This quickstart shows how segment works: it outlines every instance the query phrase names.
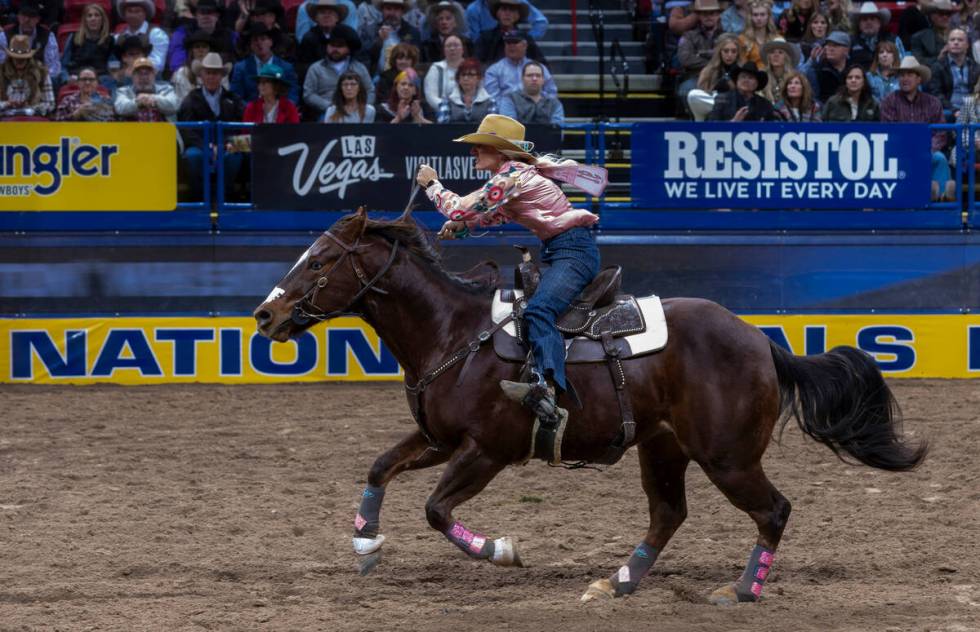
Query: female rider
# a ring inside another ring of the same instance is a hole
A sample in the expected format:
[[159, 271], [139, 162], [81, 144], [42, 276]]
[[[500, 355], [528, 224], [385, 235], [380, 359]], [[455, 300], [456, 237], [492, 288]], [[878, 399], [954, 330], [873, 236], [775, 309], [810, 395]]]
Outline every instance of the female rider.
[[531, 384], [501, 381], [505, 395], [533, 410], [544, 423], [564, 423], [568, 412], [556, 406], [556, 396], [567, 389], [564, 364], [566, 347], [556, 324], [557, 319], [599, 271], [599, 251], [590, 228], [599, 218], [586, 210], [574, 209], [553, 178], [572, 183], [594, 195], [599, 195], [606, 185], [606, 170], [532, 155], [533, 144], [524, 140], [525, 128], [519, 122], [506, 116], [490, 114], [483, 119], [476, 133], [464, 135], [454, 141], [473, 145], [470, 152], [476, 159], [476, 169], [490, 171], [493, 176], [483, 187], [465, 196], [460, 196], [444, 187], [434, 169], [427, 165], [420, 165], [417, 180], [439, 211], [449, 219], [440, 230], [439, 237], [451, 239], [468, 236], [470, 230], [513, 221], [527, 228], [542, 240], [541, 260], [551, 266], [543, 271], [538, 288], [528, 302], [524, 315], [534, 363]]

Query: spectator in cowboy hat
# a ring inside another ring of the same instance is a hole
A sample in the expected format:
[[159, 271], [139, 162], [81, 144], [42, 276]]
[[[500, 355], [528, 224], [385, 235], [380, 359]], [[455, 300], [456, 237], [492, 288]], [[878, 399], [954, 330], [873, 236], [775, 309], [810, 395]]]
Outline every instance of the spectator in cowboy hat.
[[247, 104], [243, 117], [243, 122], [260, 123], [299, 123], [300, 119], [298, 109], [286, 96], [289, 86], [284, 72], [278, 65], [270, 63], [261, 68], [257, 77], [259, 97]]
[[46, 116], [54, 110], [55, 102], [50, 74], [41, 62], [36, 59], [35, 52], [27, 35], [15, 35], [11, 38], [9, 47], [4, 50], [6, 56], [0, 66], [0, 117], [21, 116]]
[[119, 87], [130, 85], [132, 81], [133, 65], [137, 59], [148, 56], [152, 49], [145, 36], [129, 36], [115, 43], [113, 55], [108, 64], [109, 75], [102, 80], [103, 85], [114, 93]]
[[697, 26], [684, 33], [679, 40], [677, 52], [677, 57], [682, 69], [681, 82], [677, 90], [678, 97], [683, 105], [687, 105], [687, 94], [697, 86], [697, 81], [700, 73], [710, 60], [714, 52], [716, 39], [722, 34], [720, 23], [721, 8], [716, 0], [695, 0], [692, 11], [698, 18]]
[[950, 31], [947, 40], [946, 51], [931, 68], [932, 78], [927, 84], [926, 91], [935, 96], [939, 97], [945, 110], [952, 110], [954, 114], [963, 106], [964, 99], [971, 94], [980, 77], [980, 66], [969, 54], [969, 43], [966, 30], [955, 28]]
[[766, 63], [766, 70], [768, 77], [767, 86], [763, 94], [768, 100], [774, 103], [779, 102], [783, 85], [788, 75], [798, 67], [800, 58], [800, 52], [796, 46], [780, 37], [769, 42], [763, 47], [762, 56]]
[[[503, 57], [505, 48], [504, 35], [518, 30], [517, 23], [527, 18], [528, 12], [528, 4], [522, 0], [492, 0], [491, 9], [497, 21], [497, 25], [492, 29], [484, 31], [476, 42], [476, 57], [485, 64], [491, 64]], [[546, 63], [545, 57], [532, 36], [527, 35], [527, 56], [531, 59], [542, 63]]]
[[152, 50], [148, 57], [152, 62], [156, 71], [160, 72], [164, 69], [169, 45], [169, 37], [163, 29], [153, 26], [148, 22], [155, 16], [155, 5], [153, 0], [116, 0], [116, 7], [118, 15], [124, 20], [125, 26], [116, 35], [117, 42], [128, 36], [135, 35], [144, 35], [151, 45]]
[[56, 36], [47, 28], [39, 24], [43, 7], [33, 0], [22, 0], [18, 9], [16, 25], [5, 31], [0, 31], [0, 64], [4, 59], [3, 49], [7, 47], [8, 39], [18, 35], [23, 35], [27, 37], [36, 59], [44, 65], [51, 77], [56, 78], [60, 75], [62, 68]]
[[305, 36], [318, 22], [316, 16], [317, 11], [322, 7], [341, 7], [345, 9], [338, 21], [357, 31], [359, 26], [358, 12], [354, 3], [350, 0], [336, 0], [332, 2], [325, 3], [320, 0], [307, 0], [298, 8], [295, 30], [297, 40], [302, 41]]
[[240, 59], [250, 54], [249, 48], [242, 35], [250, 31], [254, 25], [260, 24], [267, 28], [272, 37], [274, 43], [273, 50], [274, 55], [291, 63], [295, 59], [296, 41], [290, 33], [285, 31], [285, 23], [283, 9], [277, 0], [254, 0], [254, 6], [248, 10], [245, 16], [244, 27], [239, 32], [238, 27], [242, 20], [236, 21], [236, 30], [241, 34], [238, 40], [239, 44], [237, 54]]
[[[242, 120], [245, 109], [245, 103], [238, 95], [224, 88], [221, 83], [231, 69], [231, 64], [226, 64], [218, 53], [212, 52], [206, 55], [202, 61], [194, 62], [194, 72], [201, 78], [201, 86], [195, 89], [183, 100], [178, 111], [178, 120], [184, 122], [215, 121], [238, 122]], [[203, 145], [203, 136], [197, 129], [181, 129], [184, 142], [184, 159], [188, 168], [194, 199], [200, 199], [200, 188], [204, 175], [204, 152], [211, 149]], [[224, 152], [224, 185], [227, 192], [241, 170], [242, 154], [234, 152]]]
[[[430, 4], [426, 16], [425, 24], [428, 34], [423, 31], [424, 39], [420, 48], [422, 62], [430, 64], [444, 60], [444, 43], [449, 36], [456, 35], [465, 46], [470, 46], [470, 42], [466, 37], [465, 18], [462, 9], [458, 3], [453, 0], [442, 0], [437, 3]], [[463, 53], [465, 57], [471, 53], [468, 48]]]
[[[908, 56], [902, 59], [899, 69], [899, 90], [888, 95], [880, 102], [881, 122], [941, 124], [945, 122], [942, 104], [938, 98], [920, 90], [920, 85], [929, 83], [932, 71], [913, 56]], [[950, 175], [949, 163], [945, 153], [949, 139], [946, 131], [937, 130], [932, 133], [931, 149], [932, 153], [932, 199], [938, 199], [941, 190], [947, 199], [955, 199], [956, 186]]]
[[421, 35], [418, 29], [405, 20], [404, 15], [411, 7], [411, 0], [381, 0], [381, 8], [382, 20], [370, 44], [365, 42], [368, 51], [372, 71], [383, 68], [389, 49], [399, 43], [408, 43], [417, 46], [421, 44], [422, 40]]
[[[200, 79], [195, 71], [194, 62], [203, 60], [206, 55], [211, 52], [211, 40], [209, 35], [201, 30], [190, 35], [184, 42], [189, 54], [186, 58], [184, 63], [171, 77], [171, 81], [180, 103], [194, 89], [200, 86]], [[225, 89], [229, 87], [228, 77], [223, 78], [223, 85]]]
[[220, 16], [223, 10], [216, 0], [199, 0], [193, 5], [194, 20], [192, 24], [179, 27], [172, 34], [168, 51], [168, 58], [167, 67], [170, 72], [174, 72], [184, 64], [188, 52], [185, 46], [185, 41], [191, 34], [202, 33], [210, 37], [212, 49], [229, 58], [233, 55], [238, 37], [237, 33], [222, 26], [220, 22]]
[[931, 28], [921, 30], [912, 36], [909, 49], [912, 56], [916, 58], [919, 62], [927, 67], [931, 67], [936, 61], [944, 50], [950, 27], [950, 19], [955, 10], [950, 0], [934, 0], [930, 5], [926, 6], [926, 13], [930, 20]]
[[801, 68], [814, 90], [816, 101], [825, 102], [838, 91], [844, 80], [844, 71], [848, 64], [848, 57], [851, 43], [850, 36], [842, 31], [832, 31], [827, 37], [821, 52], [816, 59], [809, 59]]
[[120, 119], [143, 122], [156, 122], [173, 121], [179, 105], [174, 90], [170, 84], [156, 81], [156, 70], [151, 59], [142, 57], [133, 62], [132, 85], [118, 87], [113, 105]]
[[257, 98], [257, 78], [259, 69], [269, 63], [274, 63], [282, 69], [290, 86], [288, 97], [295, 103], [299, 103], [299, 88], [295, 70], [291, 64], [273, 54], [273, 48], [279, 35], [278, 30], [271, 30], [262, 23], [253, 23], [250, 30], [245, 32], [242, 37], [244, 42], [249, 48], [250, 54], [236, 64], [232, 72], [231, 89], [244, 101], [248, 102]]
[[755, 93], [766, 88], [768, 76], [764, 71], [760, 71], [753, 62], [745, 62], [735, 73], [735, 90], [718, 94], [713, 108], [707, 117], [707, 121], [729, 121], [736, 122], [777, 121], [781, 120], [770, 101]]
[[[520, 90], [523, 86], [522, 78], [524, 66], [531, 61], [526, 55], [527, 47], [526, 35], [521, 31], [512, 31], [505, 35], [505, 57], [488, 67], [485, 74], [485, 89], [497, 103], [506, 94], [515, 90]], [[545, 81], [543, 91], [544, 95], [550, 97], [557, 95], [557, 89], [550, 71], [544, 67]]]
[[899, 58], [905, 57], [905, 50], [900, 40], [896, 40], [886, 29], [891, 19], [891, 12], [886, 9], [879, 9], [874, 2], [867, 1], [862, 3], [859, 9], [852, 13], [853, 29], [852, 45], [850, 51], [850, 62], [859, 65], [867, 71], [874, 60], [874, 53], [879, 43], [885, 41], [895, 43], [899, 51]]
[[349, 8], [337, 0], [316, 0], [316, 2], [309, 2], [304, 5], [305, 11], [301, 9], [304, 13], [313, 16], [313, 26], [301, 38], [297, 54], [297, 71], [301, 82], [305, 78], [306, 71], [310, 65], [323, 58], [326, 42], [332, 30], [339, 24], [343, 23], [345, 19], [351, 12]]
[[309, 111], [309, 115], [312, 120], [319, 120], [331, 104], [340, 76], [349, 70], [357, 73], [368, 87], [368, 103], [374, 103], [374, 86], [367, 68], [352, 57], [360, 49], [360, 41], [356, 33], [346, 25], [338, 25], [332, 32], [326, 43], [325, 57], [309, 68], [304, 83], [304, 101]]
[[[492, 0], [474, 0], [466, 7], [465, 16], [469, 37], [472, 41], [476, 41], [484, 31], [493, 29], [497, 22], [491, 9]], [[525, 20], [529, 25], [529, 35], [537, 40], [541, 40], [546, 34], [548, 27], [548, 21], [544, 14], [531, 3], [525, 1], [528, 7], [528, 14]]]

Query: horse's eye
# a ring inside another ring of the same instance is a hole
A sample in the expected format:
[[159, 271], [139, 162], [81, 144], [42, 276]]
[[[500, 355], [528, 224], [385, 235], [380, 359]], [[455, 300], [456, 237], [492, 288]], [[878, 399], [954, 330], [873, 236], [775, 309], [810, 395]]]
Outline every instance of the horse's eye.
[[322, 269], [323, 265], [319, 261], [313, 260], [310, 265], [311, 269], [315, 271]]

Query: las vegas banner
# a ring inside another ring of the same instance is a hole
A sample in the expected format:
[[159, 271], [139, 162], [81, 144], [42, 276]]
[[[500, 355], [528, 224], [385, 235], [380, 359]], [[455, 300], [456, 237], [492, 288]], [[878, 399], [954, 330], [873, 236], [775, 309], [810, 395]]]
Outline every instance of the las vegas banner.
[[[155, 318], [120, 318], [0, 319], [0, 383], [75, 384], [111, 383], [122, 384], [160, 384], [185, 382], [244, 383], [402, 380], [402, 373], [395, 358], [371, 328], [357, 318], [339, 318], [285, 343], [275, 343], [256, 333], [254, 320], [247, 317]], [[888, 378], [980, 378], [980, 315], [874, 315], [755, 315], [743, 317], [779, 344], [799, 355], [816, 355], [839, 345], [854, 345], [870, 354]]]

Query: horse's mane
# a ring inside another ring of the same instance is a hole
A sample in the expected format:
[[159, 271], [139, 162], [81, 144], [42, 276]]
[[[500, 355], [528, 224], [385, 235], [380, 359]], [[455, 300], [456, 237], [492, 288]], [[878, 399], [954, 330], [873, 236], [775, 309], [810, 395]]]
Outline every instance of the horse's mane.
[[[366, 218], [365, 234], [372, 234], [380, 236], [392, 243], [398, 240], [402, 247], [420, 258], [456, 286], [472, 294], [486, 294], [497, 288], [499, 284], [498, 265], [492, 261], [484, 262], [463, 274], [451, 272], [444, 268], [441, 255], [417, 223], [410, 216], [391, 221], [382, 221]], [[334, 226], [338, 232], [354, 219], [355, 215], [348, 215], [337, 221]], [[492, 273], [480, 272], [486, 265], [491, 267]]]

